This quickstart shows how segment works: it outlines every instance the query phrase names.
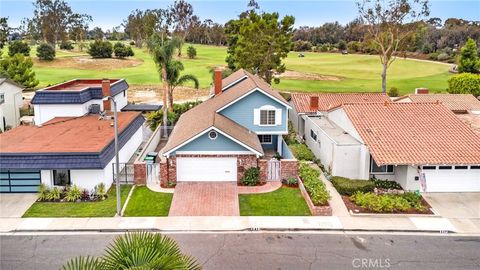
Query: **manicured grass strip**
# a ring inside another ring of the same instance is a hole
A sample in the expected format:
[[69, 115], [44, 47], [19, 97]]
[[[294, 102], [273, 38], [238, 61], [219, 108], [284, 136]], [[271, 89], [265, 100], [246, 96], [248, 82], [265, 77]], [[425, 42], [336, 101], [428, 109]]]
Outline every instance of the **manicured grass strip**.
[[[113, 184], [108, 193], [108, 198], [103, 201], [93, 202], [35, 202], [25, 213], [22, 217], [113, 217], [116, 212], [116, 204], [115, 187]], [[122, 206], [125, 201], [132, 186], [130, 185], [121, 185], [121, 196]]]
[[124, 216], [168, 216], [169, 211], [173, 196], [173, 193], [164, 193], [151, 191], [151, 190], [144, 186], [140, 187], [136, 187], [130, 199], [126, 209], [125, 208]]
[[243, 216], [310, 216], [309, 209], [298, 188], [291, 188], [284, 187], [272, 192], [261, 194], [245, 194], [239, 195], [240, 213]]

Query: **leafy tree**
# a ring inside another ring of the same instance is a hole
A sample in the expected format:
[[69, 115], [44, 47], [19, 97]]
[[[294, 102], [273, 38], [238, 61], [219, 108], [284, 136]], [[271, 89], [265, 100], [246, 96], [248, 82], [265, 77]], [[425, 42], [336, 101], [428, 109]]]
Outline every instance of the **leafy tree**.
[[292, 41], [294, 20], [294, 16], [286, 16], [279, 21], [279, 13], [267, 13], [263, 12], [259, 14], [253, 8], [252, 10], [242, 13], [237, 20], [232, 20], [227, 23], [225, 31], [227, 35], [228, 53], [226, 60], [230, 68], [235, 69], [244, 68], [257, 74], [270, 84], [274, 79], [277, 84], [280, 80], [272, 75], [276, 73], [280, 73], [284, 72], [286, 68], [282, 60], [287, 56], [293, 45]]
[[347, 49], [347, 45], [346, 41], [342, 40], [340, 40], [338, 44], [338, 49], [341, 50], [345, 50]]
[[109, 41], [105, 41], [97, 40], [92, 43], [91, 43], [87, 52], [90, 55], [94, 58], [111, 58], [112, 56], [113, 49], [112, 45]]
[[131, 56], [134, 56], [134, 53], [131, 47], [129, 46], [127, 46], [121, 42], [116, 42], [113, 48], [115, 56], [119, 58], [123, 58]]
[[195, 47], [191, 46], [190, 45], [187, 49], [187, 54], [190, 59], [194, 59], [196, 57], [197, 53], [197, 51]]
[[92, 17], [88, 15], [84, 14], [73, 14], [70, 18], [69, 35], [71, 39], [76, 41], [79, 42], [83, 42], [85, 39], [87, 35], [88, 28], [88, 24], [92, 21]]
[[467, 72], [470, 73], [479, 73], [480, 71], [480, 61], [477, 50], [477, 45], [475, 41], [473, 39], [469, 38], [466, 43], [461, 49], [458, 67], [458, 71], [461, 73]]
[[74, 48], [73, 44], [69, 41], [63, 41], [60, 45], [60, 49], [65, 50], [73, 50]]
[[140, 48], [142, 47], [144, 42], [155, 33], [159, 33], [162, 39], [168, 36], [172, 21], [172, 15], [169, 10], [165, 9], [157, 9], [142, 11], [137, 9], [132, 11], [124, 23], [125, 30], [124, 30], [128, 37], [134, 40], [137, 47]]
[[94, 27], [89, 33], [89, 37], [92, 39], [97, 40], [101, 40], [103, 39], [105, 34], [104, 34], [103, 30], [99, 27]]
[[192, 20], [193, 8], [191, 4], [183, 0], [176, 0], [170, 8], [170, 12], [172, 16], [173, 22], [175, 23], [174, 30], [178, 37], [179, 35], [180, 42], [177, 43], [178, 47], [178, 56], [181, 56], [182, 47], [189, 30], [189, 26]]
[[0, 49], [4, 49], [3, 48], [7, 41], [8, 36], [10, 32], [10, 28], [8, 25], [8, 17], [0, 17]]
[[41, 60], [45, 60], [50, 61], [54, 59], [55, 57], [55, 50], [51, 45], [46, 43], [41, 43], [37, 48], [37, 57]]
[[179, 269], [192, 270], [201, 269], [201, 266], [193, 257], [183, 254], [179, 246], [174, 240], [167, 236], [156, 233], [144, 232], [135, 232], [116, 237], [114, 241], [105, 251], [105, 255], [99, 258], [91, 257], [78, 257], [71, 260], [61, 269], [66, 270], [83, 270], [87, 269], [94, 270], [139, 269], [161, 269], [168, 270]]
[[22, 54], [19, 53], [12, 56], [8, 56], [0, 60], [0, 74], [5, 75], [14, 81], [22, 85], [27, 88], [32, 88], [39, 84], [39, 81], [35, 77], [35, 73], [32, 68], [34, 63], [30, 57], [26, 57]]
[[415, 29], [415, 24], [411, 23], [424, 16], [429, 16], [428, 0], [364, 0], [361, 2], [357, 2], [359, 14], [368, 27], [368, 33], [371, 39], [379, 48], [379, 55], [382, 66], [382, 71], [381, 75], [382, 81], [382, 92], [386, 92], [387, 69], [396, 58], [396, 54], [403, 40], [408, 36], [412, 34]]
[[480, 74], [463, 73], [454, 76], [448, 79], [448, 87], [447, 92], [454, 94], [472, 94], [478, 98], [480, 95]]
[[168, 64], [167, 69], [167, 78], [169, 105], [170, 110], [173, 110], [173, 102], [174, 104], [173, 92], [177, 86], [182, 85], [188, 82], [192, 82], [197, 90], [199, 87], [199, 82], [196, 76], [189, 74], [184, 75], [180, 76], [180, 72], [184, 70], [183, 64], [180, 61], [174, 60]]
[[21, 40], [17, 40], [10, 43], [8, 49], [8, 54], [9, 56], [13, 56], [16, 54], [21, 54], [25, 56], [29, 56], [30, 54], [30, 49], [29, 45], [25, 42], [19, 41]]
[[387, 92], [388, 96], [393, 97], [397, 97], [399, 96], [399, 92], [398, 88], [394, 87], [391, 87]]

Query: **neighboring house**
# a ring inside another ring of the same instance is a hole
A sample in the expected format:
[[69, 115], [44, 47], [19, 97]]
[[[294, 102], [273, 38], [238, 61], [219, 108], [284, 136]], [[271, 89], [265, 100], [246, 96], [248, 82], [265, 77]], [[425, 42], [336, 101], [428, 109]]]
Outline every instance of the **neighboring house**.
[[113, 79], [109, 80], [93, 79], [76, 79], [62, 83], [36, 91], [36, 92], [31, 102], [34, 107], [34, 121], [36, 125], [40, 125], [56, 117], [73, 117], [85, 115], [91, 112], [95, 112], [113, 109], [113, 101], [103, 101], [103, 96], [112, 96], [117, 103], [117, 111], [119, 111], [127, 105], [128, 85], [124, 79]]
[[24, 88], [20, 85], [13, 81], [7, 78], [0, 78], [0, 129], [2, 132], [8, 129], [17, 127], [20, 123], [20, 109], [23, 105], [22, 92]]
[[412, 94], [400, 97], [394, 100], [397, 102], [440, 102], [455, 113], [461, 120], [469, 125], [476, 132], [480, 135], [480, 101], [471, 94], [430, 94]]
[[[114, 140], [114, 126], [113, 113], [109, 107], [111, 101], [107, 101], [100, 105], [104, 113], [93, 111], [89, 114], [80, 114], [77, 110], [77, 115], [62, 116], [69, 113], [70, 109], [67, 104], [59, 105], [64, 110], [49, 111], [45, 108], [37, 108], [36, 112], [47, 112], [50, 120], [40, 119], [36, 126], [21, 126], [0, 134], [0, 192], [36, 192], [40, 183], [44, 183], [48, 186], [63, 186], [75, 184], [81, 188], [91, 190], [100, 183], [104, 183], [108, 189], [113, 182], [113, 163], [115, 159]], [[128, 162], [141, 145], [143, 138], [143, 132], [142, 125], [146, 119], [138, 112], [118, 112], [119, 146], [119, 157], [121, 163]], [[41, 103], [36, 103], [36, 107], [59, 101], [59, 95], [42, 95]], [[82, 89], [89, 89], [96, 88], [101, 80], [83, 80]], [[81, 92], [86, 95], [92, 94], [83, 90], [68, 90], [70, 91], [64, 98], [70, 100], [72, 93]], [[110, 93], [110, 84], [107, 79], [104, 84], [104, 92], [106, 96]], [[64, 86], [60, 85], [55, 86], [59, 89], [71, 88], [71, 85]], [[94, 92], [96, 99], [103, 101], [99, 96], [104, 94]], [[78, 109], [78, 104], [74, 102], [72, 112]], [[89, 81], [93, 85], [87, 85]], [[40, 100], [36, 94], [36, 100]], [[51, 96], [53, 101], [49, 102]]]
[[426, 192], [480, 192], [480, 137], [441, 103], [385, 103], [370, 103], [344, 104], [327, 112], [325, 115], [307, 118], [306, 129], [306, 142], [332, 174], [357, 179], [368, 179], [374, 177], [381, 179], [396, 180], [405, 190], [418, 190]]
[[344, 103], [355, 103], [378, 102], [390, 101], [390, 98], [386, 94], [380, 93], [316, 93], [314, 94], [292, 93], [290, 103], [292, 107], [289, 117], [294, 129], [302, 139], [305, 135], [305, 122], [307, 117], [324, 113], [332, 108], [336, 107]]
[[[177, 123], [162, 153], [166, 161], [161, 164], [161, 180], [164, 184], [169, 181], [240, 181], [246, 169], [259, 166], [264, 173], [267, 160], [271, 159], [277, 152], [284, 158], [290, 160], [294, 159], [283, 140], [282, 135], [288, 134], [288, 111], [291, 107], [278, 92], [274, 91], [271, 86], [258, 77], [241, 69], [228, 77], [222, 80], [220, 71], [215, 71], [214, 94], [210, 99], [184, 113]], [[297, 162], [295, 159], [292, 171], [288, 172], [290, 167], [286, 162], [282, 163], [282, 175], [290, 174], [295, 175]]]

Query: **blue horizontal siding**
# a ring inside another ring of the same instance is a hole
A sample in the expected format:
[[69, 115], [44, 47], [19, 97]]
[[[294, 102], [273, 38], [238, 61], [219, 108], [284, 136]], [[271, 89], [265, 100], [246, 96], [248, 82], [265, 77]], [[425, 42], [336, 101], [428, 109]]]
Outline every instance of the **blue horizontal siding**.
[[[259, 91], [255, 91], [247, 96], [219, 112], [221, 114], [225, 116], [250, 130], [256, 132], [273, 132], [286, 131], [287, 129], [288, 116], [287, 115], [287, 107], [268, 96]], [[278, 109], [282, 109], [282, 124], [275, 126], [259, 126], [253, 124], [254, 116], [254, 109], [257, 109], [265, 105], [269, 105], [273, 106]]]
[[177, 151], [201, 151], [205, 152], [214, 151], [249, 151], [248, 149], [242, 146], [236, 142], [217, 132], [217, 137], [215, 140], [211, 140], [208, 136], [209, 131], [189, 143], [176, 150], [176, 152], [173, 152], [172, 155], [175, 155]]
[[[103, 150], [98, 153], [1, 153], [0, 166], [3, 169], [102, 169], [112, 160], [115, 155], [114, 140], [112, 140]], [[139, 114], [127, 127], [119, 136], [119, 148], [121, 149], [141, 126], [145, 120], [142, 115]]]
[[[93, 99], [102, 99], [103, 95], [101, 87], [93, 87], [80, 91], [72, 91], [50, 90], [37, 91], [32, 99], [31, 103], [34, 104], [82, 104], [89, 101]], [[125, 80], [121, 80], [121, 81], [115, 84], [111, 88], [111, 95], [114, 96], [128, 89], [128, 85]]]

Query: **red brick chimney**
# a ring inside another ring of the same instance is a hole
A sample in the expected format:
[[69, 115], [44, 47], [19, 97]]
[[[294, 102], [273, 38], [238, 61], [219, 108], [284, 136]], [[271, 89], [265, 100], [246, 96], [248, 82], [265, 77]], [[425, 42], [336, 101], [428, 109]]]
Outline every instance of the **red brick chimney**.
[[415, 90], [415, 94], [429, 94], [429, 89], [425, 88], [416, 88]]
[[317, 111], [319, 107], [319, 97], [317, 96], [310, 96], [310, 110], [313, 111]]
[[[102, 93], [104, 97], [111, 96], [110, 85], [110, 80], [108, 79], [103, 79], [102, 82]], [[111, 101], [109, 100], [103, 100], [103, 107], [104, 111], [110, 111], [111, 109]]]
[[218, 69], [215, 69], [214, 74], [214, 92], [215, 96], [221, 94], [222, 90], [222, 70]]

